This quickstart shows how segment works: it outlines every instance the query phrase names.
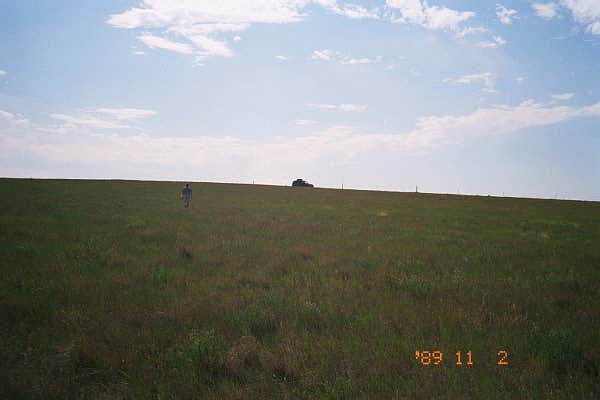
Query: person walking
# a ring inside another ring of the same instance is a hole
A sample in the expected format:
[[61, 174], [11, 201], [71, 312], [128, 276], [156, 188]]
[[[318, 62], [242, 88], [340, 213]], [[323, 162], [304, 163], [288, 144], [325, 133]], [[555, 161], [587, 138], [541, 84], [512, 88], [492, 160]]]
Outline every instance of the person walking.
[[185, 184], [185, 186], [182, 190], [181, 194], [181, 198], [183, 199], [185, 208], [188, 208], [192, 198], [192, 190], [189, 185], [190, 184]]

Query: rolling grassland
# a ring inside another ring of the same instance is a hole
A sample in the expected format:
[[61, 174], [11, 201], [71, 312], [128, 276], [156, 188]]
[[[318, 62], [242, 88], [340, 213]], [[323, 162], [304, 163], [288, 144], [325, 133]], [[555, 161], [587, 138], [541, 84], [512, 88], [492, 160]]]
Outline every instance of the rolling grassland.
[[342, 399], [375, 398], [390, 399], [599, 398], [600, 390], [600, 203], [586, 202], [201, 183], [192, 183], [194, 197], [190, 209], [184, 209], [178, 195], [182, 185], [174, 182], [45, 180], [1, 179], [0, 184], [0, 398], [7, 399], [127, 399]]

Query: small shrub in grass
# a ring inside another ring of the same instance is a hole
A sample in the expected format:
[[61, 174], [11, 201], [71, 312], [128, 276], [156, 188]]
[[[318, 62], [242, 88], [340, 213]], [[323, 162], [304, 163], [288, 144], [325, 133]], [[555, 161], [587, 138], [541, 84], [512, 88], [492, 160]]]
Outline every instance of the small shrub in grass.
[[179, 245], [178, 248], [178, 252], [180, 256], [181, 257], [185, 259], [191, 259], [193, 256], [191, 249], [187, 247], [184, 245]]
[[356, 388], [353, 382], [350, 378], [339, 378], [332, 382], [324, 382], [318, 386], [317, 394], [316, 398], [323, 399], [339, 400], [346, 399], [357, 398]]
[[307, 261], [308, 260], [310, 260], [314, 258], [314, 256], [311, 250], [308, 246], [304, 245], [297, 245], [293, 250], [293, 257], [296, 258]]
[[235, 279], [236, 283], [241, 287], [256, 288], [269, 289], [272, 284], [271, 280], [265, 277], [257, 275], [251, 275], [246, 273], [242, 273], [237, 275]]
[[236, 330], [242, 334], [248, 336], [263, 337], [276, 331], [277, 327], [277, 320], [275, 315], [271, 312], [263, 307], [259, 307], [258, 305], [252, 305], [240, 311], [233, 311], [226, 314], [223, 317], [233, 330]]
[[543, 363], [550, 371], [558, 373], [567, 373], [576, 369], [583, 358], [582, 350], [576, 338], [572, 333], [563, 331], [553, 331], [546, 333], [537, 333], [532, 336], [530, 340], [530, 347], [532, 351]]
[[172, 280], [173, 276], [172, 271], [162, 266], [158, 266], [151, 270], [151, 274], [152, 280], [154, 284], [160, 287], [164, 287], [168, 285]]
[[323, 328], [324, 324], [322, 313], [316, 302], [306, 301], [300, 305], [298, 312], [298, 320], [301, 327], [310, 331], [319, 331]]
[[398, 275], [388, 274], [385, 277], [386, 286], [394, 291], [404, 291], [417, 299], [422, 299], [430, 295], [433, 286], [432, 282], [421, 274], [417, 273], [405, 272], [404, 271]]
[[220, 353], [223, 345], [213, 329], [200, 332], [195, 332], [191, 334], [187, 342], [181, 349], [187, 359], [195, 368], [197, 375], [207, 383], [213, 383], [219, 371], [220, 363]]

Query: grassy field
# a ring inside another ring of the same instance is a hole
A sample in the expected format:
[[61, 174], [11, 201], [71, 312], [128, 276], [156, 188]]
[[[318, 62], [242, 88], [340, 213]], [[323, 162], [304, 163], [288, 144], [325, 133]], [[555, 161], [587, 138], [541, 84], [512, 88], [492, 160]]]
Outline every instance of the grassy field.
[[[197, 183], [191, 208], [184, 209], [178, 197], [181, 183], [150, 182], [1, 179], [0, 184], [0, 398], [266, 399], [273, 398], [344, 399], [368, 398], [579, 399], [600, 398], [600, 203], [584, 202]], [[444, 352], [440, 365], [423, 365], [414, 352], [427, 350]], [[498, 365], [500, 349], [508, 352], [508, 365]], [[463, 365], [456, 365], [456, 351], [461, 351]], [[465, 365], [469, 350], [474, 365]]]

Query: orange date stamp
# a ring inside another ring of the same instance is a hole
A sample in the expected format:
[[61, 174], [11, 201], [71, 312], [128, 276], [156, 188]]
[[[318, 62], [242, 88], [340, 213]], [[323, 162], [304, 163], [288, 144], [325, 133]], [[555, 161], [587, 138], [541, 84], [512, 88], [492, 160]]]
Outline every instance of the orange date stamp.
[[[444, 361], [444, 353], [440, 350], [431, 351], [429, 350], [417, 350], [415, 353], [415, 358], [422, 366], [440, 366]], [[454, 357], [450, 356], [450, 362], [457, 366], [471, 366], [475, 365], [474, 359], [472, 351], [458, 351], [454, 353]], [[509, 365], [509, 352], [506, 350], [499, 350], [497, 353], [497, 361], [496, 365], [501, 366], [505, 366]]]

